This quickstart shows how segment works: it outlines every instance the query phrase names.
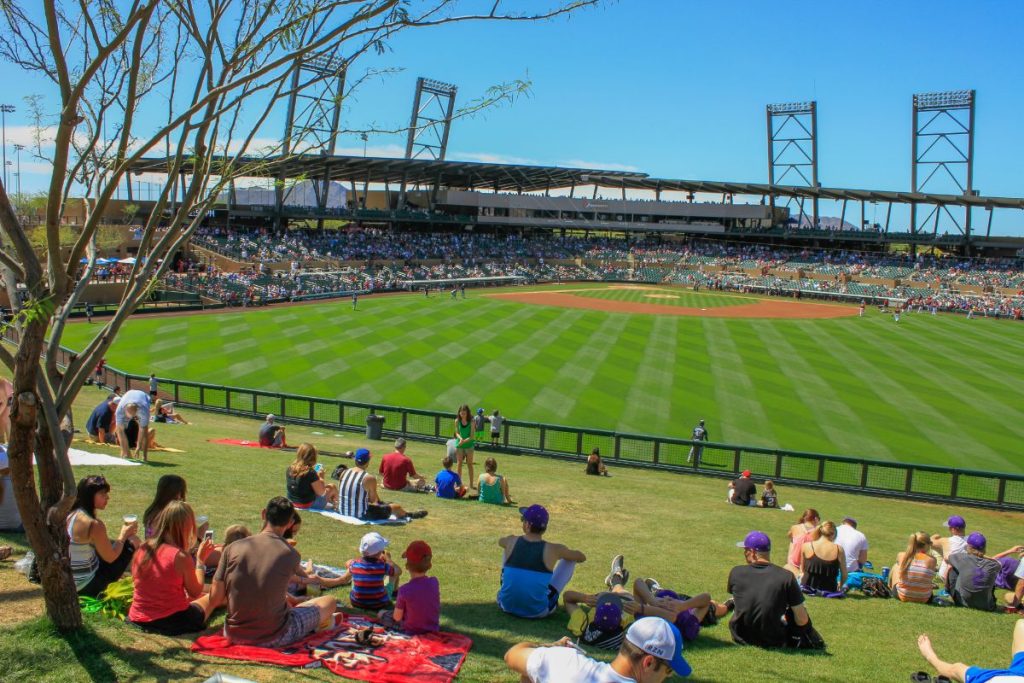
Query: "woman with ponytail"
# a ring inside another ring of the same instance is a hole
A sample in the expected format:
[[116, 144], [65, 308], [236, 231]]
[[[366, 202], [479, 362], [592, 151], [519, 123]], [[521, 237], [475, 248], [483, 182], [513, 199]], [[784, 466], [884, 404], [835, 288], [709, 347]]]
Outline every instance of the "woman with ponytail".
[[928, 603], [932, 597], [932, 587], [937, 568], [937, 561], [929, 552], [932, 544], [931, 537], [923, 532], [916, 532], [909, 536], [907, 549], [898, 554], [895, 567], [890, 576], [891, 585], [895, 590], [896, 597], [905, 602]]

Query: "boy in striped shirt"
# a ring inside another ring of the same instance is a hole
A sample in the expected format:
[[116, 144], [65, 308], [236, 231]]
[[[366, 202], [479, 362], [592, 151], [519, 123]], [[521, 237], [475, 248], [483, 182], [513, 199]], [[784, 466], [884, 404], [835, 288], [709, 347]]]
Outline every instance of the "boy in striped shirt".
[[347, 566], [352, 582], [350, 602], [353, 607], [366, 610], [378, 610], [392, 607], [392, 594], [397, 590], [401, 569], [391, 562], [390, 553], [386, 550], [390, 542], [377, 532], [371, 532], [363, 535], [359, 548], [361, 557], [348, 562]]

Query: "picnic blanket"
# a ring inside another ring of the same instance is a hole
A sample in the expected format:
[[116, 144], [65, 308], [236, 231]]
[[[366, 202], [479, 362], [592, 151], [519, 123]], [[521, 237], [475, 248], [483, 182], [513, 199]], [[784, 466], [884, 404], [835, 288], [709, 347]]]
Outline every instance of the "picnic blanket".
[[[439, 633], [413, 636], [381, 628], [374, 619], [359, 615], [346, 615], [346, 621], [334, 629], [314, 634], [300, 642], [281, 648], [266, 648], [231, 644], [222, 634], [200, 636], [191, 647], [193, 653], [224, 658], [306, 669], [325, 667], [334, 673], [347, 679], [383, 683], [450, 683], [458, 673], [472, 644], [471, 639], [461, 634]], [[371, 626], [374, 634], [371, 644], [360, 644], [355, 636]]]
[[[98, 442], [90, 438], [77, 438], [72, 441], [96, 446], [100, 446], [115, 449], [120, 447], [116, 444], [110, 444]], [[149, 449], [149, 452], [158, 452], [183, 453], [186, 451], [170, 447], [157, 445], [159, 446]]]
[[355, 517], [344, 515], [332, 510], [321, 510], [309, 509], [302, 512], [314, 512], [343, 523], [354, 525], [403, 525], [409, 523], [410, 519], [406, 517], [399, 518], [392, 514], [389, 519], [383, 520], [363, 520]]
[[[69, 448], [68, 453], [71, 466], [139, 466], [143, 462], [104, 454], [94, 453], [73, 448]], [[35, 463], [34, 457], [32, 462]]]

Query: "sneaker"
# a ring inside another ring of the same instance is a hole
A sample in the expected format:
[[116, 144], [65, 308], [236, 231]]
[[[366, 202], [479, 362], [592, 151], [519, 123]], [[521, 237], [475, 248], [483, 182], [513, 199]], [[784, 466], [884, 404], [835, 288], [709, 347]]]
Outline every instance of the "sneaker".
[[652, 594], [656, 594], [662, 588], [655, 578], [647, 578], [643, 580], [647, 586], [649, 590]]
[[726, 600], [724, 604], [728, 612], [732, 612], [735, 608], [735, 603], [734, 599], [730, 598], [731, 599]]
[[407, 516], [411, 519], [418, 519], [425, 518], [428, 513], [426, 510], [418, 510], [407, 513]]
[[619, 577], [623, 574], [624, 566], [624, 556], [620, 554], [614, 557], [611, 563], [611, 568], [609, 574], [605, 580], [605, 585], [610, 588], [614, 585], [613, 580]]

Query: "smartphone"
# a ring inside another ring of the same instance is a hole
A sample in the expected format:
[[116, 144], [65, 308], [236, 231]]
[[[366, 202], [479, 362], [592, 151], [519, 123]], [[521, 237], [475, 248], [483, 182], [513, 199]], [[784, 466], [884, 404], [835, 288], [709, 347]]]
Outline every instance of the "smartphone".
[[213, 541], [214, 533], [212, 529], [208, 529], [205, 533], [204, 536], [205, 540], [209, 541]]

